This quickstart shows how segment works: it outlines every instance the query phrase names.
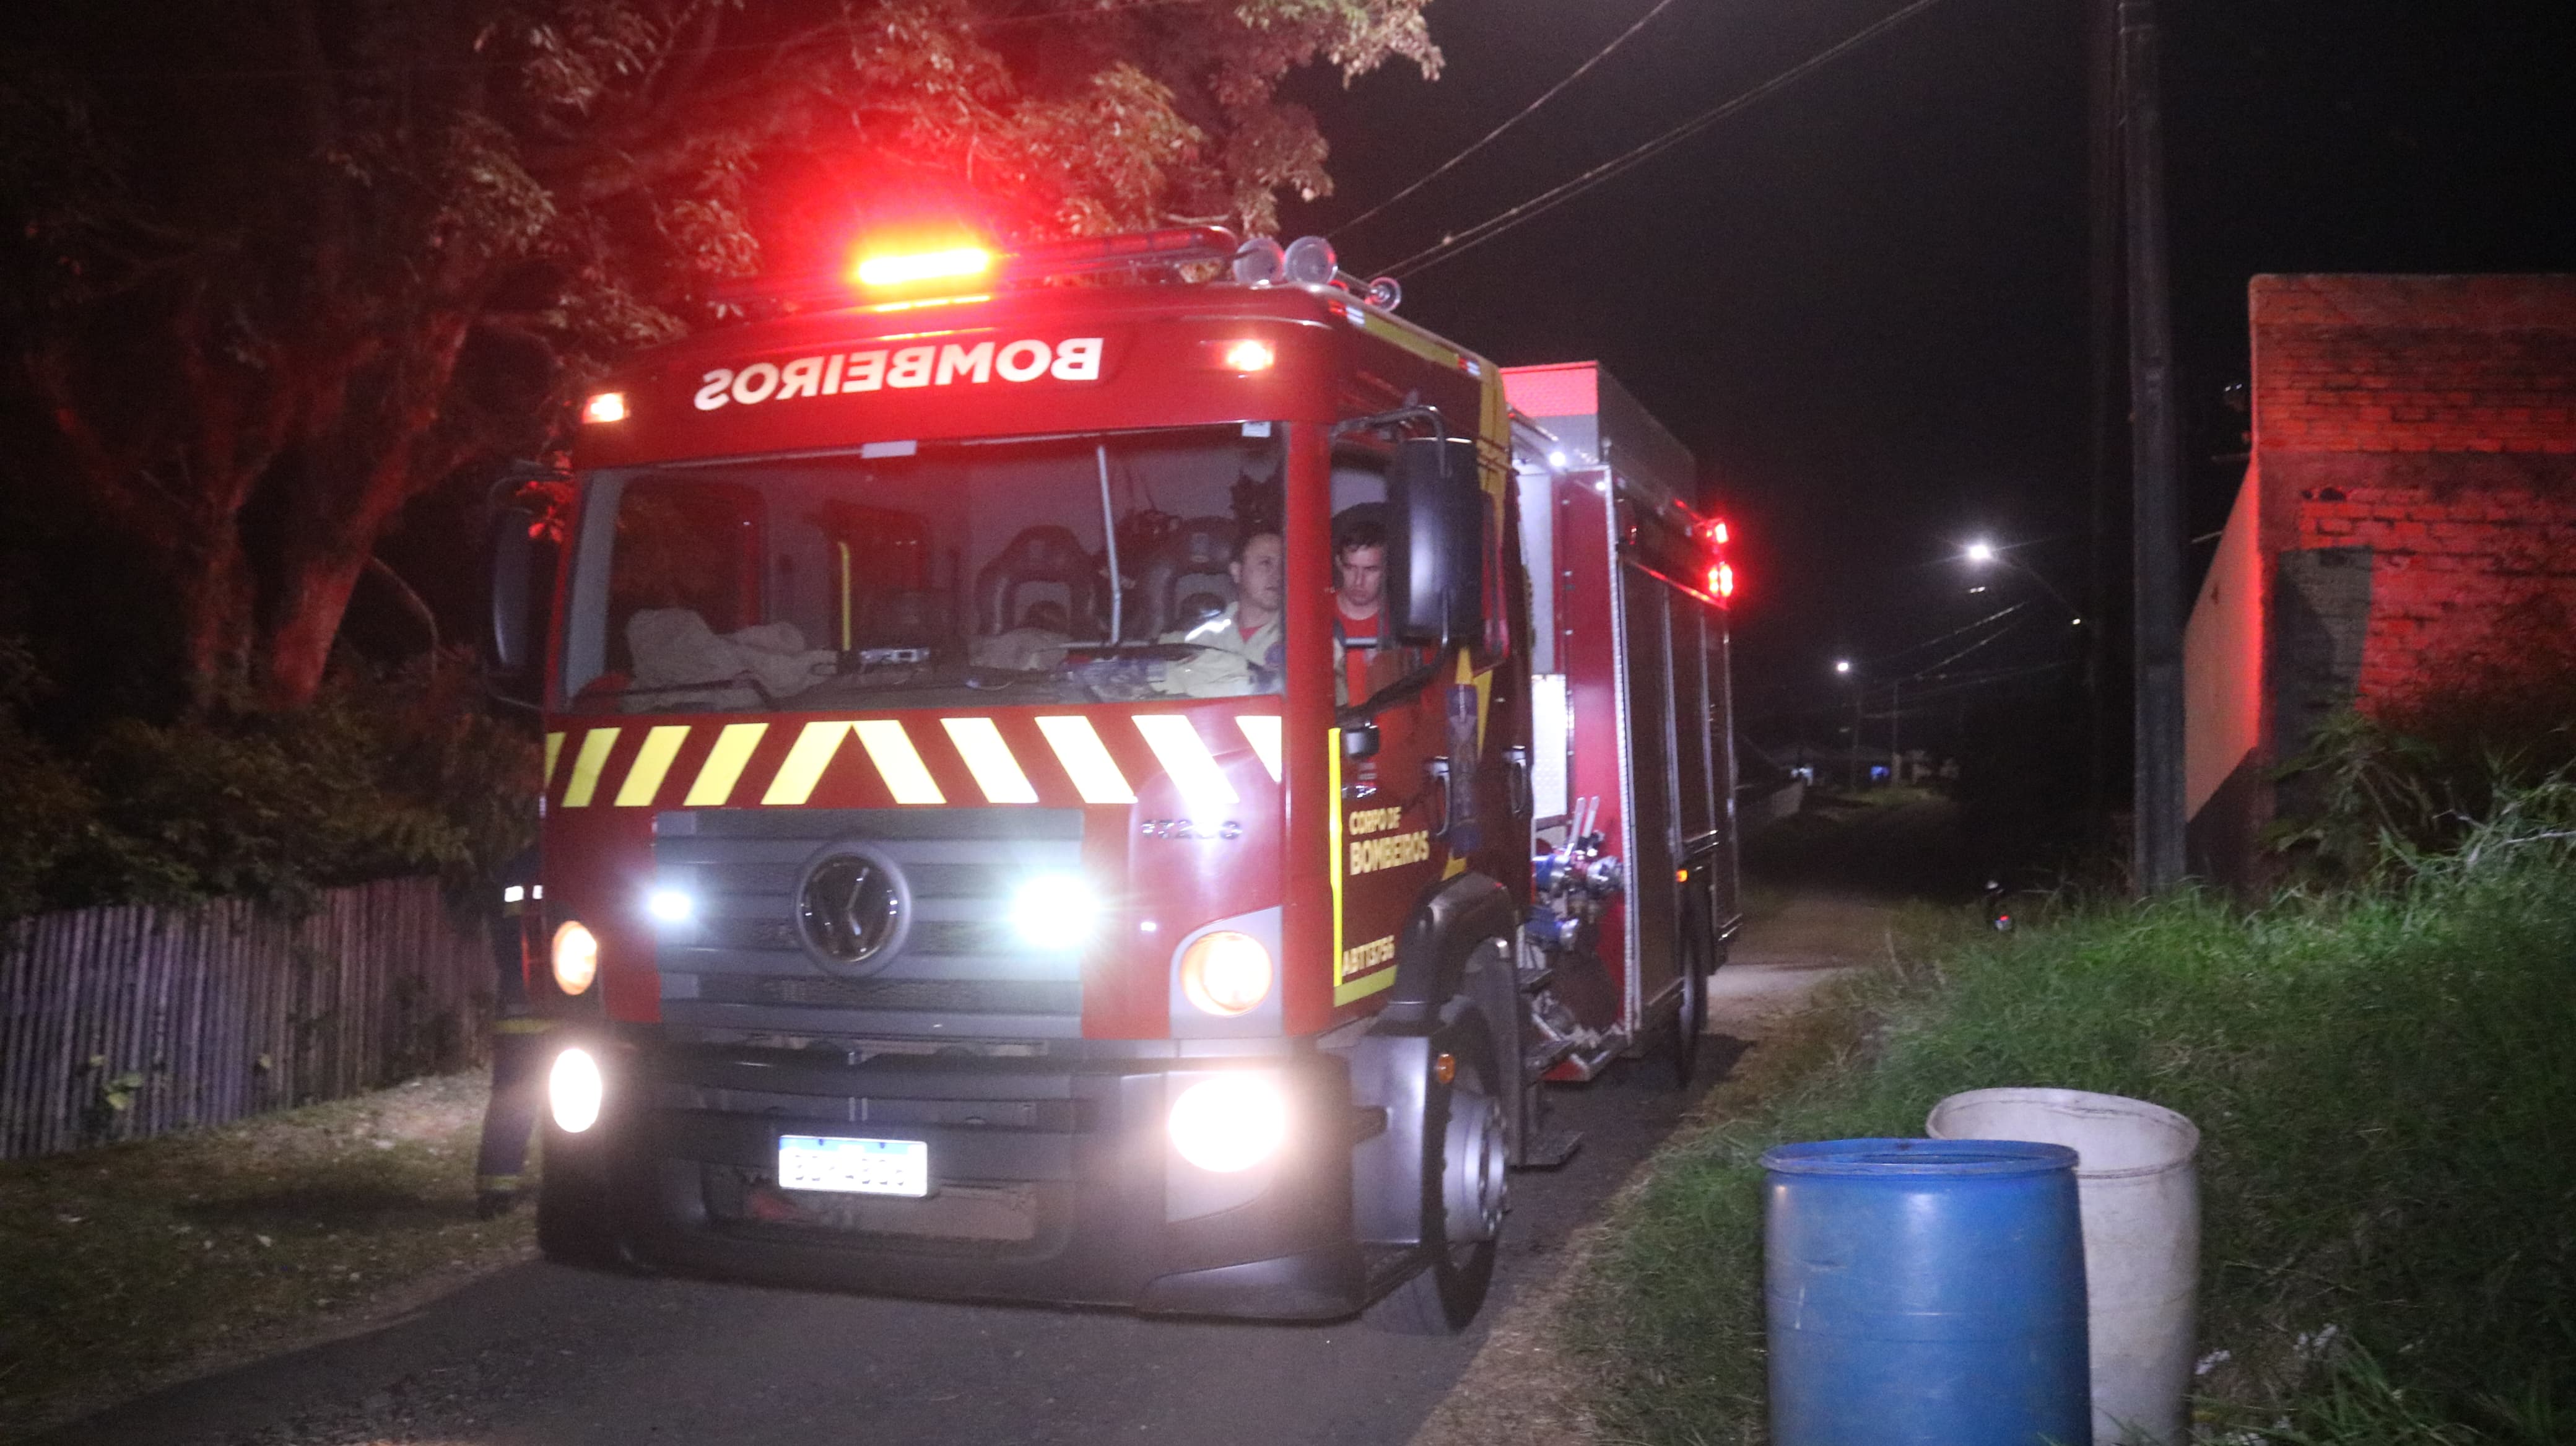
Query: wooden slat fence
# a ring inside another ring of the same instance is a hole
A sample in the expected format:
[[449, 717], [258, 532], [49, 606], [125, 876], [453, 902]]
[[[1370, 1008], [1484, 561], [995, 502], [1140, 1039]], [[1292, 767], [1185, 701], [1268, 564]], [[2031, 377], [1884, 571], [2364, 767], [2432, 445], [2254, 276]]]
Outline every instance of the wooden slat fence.
[[237, 900], [182, 907], [121, 906], [51, 914], [0, 926], [0, 1159], [33, 1156], [230, 1121], [275, 1108], [347, 1096], [429, 1071], [464, 1067], [485, 1057], [495, 969], [482, 922], [457, 917], [432, 879], [402, 879], [331, 891], [308, 917], [291, 918]]

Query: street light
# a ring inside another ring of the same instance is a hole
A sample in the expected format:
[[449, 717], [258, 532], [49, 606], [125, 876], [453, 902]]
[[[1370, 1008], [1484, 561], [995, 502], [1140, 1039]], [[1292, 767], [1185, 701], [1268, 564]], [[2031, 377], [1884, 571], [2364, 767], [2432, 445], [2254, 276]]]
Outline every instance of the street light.
[[1963, 545], [1962, 558], [1974, 568], [1999, 563], [2012, 568], [2033, 580], [2066, 611], [2071, 625], [2080, 625], [2081, 619], [2071, 601], [2042, 574], [2012, 557], [1989, 540], [1976, 538]]
[[[1860, 760], [1865, 688], [1856, 686], [1853, 694], [1854, 720], [1850, 730], [1851, 737], [1848, 770], [1848, 787], [1857, 794], [1860, 787]], [[1833, 671], [1840, 679], [1857, 684], [1859, 680], [1853, 660], [1839, 657], [1833, 664]]]

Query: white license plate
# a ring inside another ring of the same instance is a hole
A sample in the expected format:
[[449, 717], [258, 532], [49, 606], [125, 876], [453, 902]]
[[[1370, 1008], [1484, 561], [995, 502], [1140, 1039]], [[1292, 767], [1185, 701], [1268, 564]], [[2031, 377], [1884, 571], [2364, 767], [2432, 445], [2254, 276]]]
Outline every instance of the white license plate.
[[929, 1193], [928, 1146], [920, 1141], [788, 1135], [780, 1138], [778, 1184], [783, 1189], [923, 1197]]

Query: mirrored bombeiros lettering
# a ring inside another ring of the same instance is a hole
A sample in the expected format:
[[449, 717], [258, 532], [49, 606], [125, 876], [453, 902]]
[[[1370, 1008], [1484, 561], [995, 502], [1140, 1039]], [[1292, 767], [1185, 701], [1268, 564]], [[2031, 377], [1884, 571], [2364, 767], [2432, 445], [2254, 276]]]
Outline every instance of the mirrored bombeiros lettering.
[[1018, 384], [1047, 379], [1065, 382], [1096, 382], [1101, 375], [1104, 338], [1076, 337], [1063, 339], [928, 343], [799, 357], [785, 362], [757, 361], [738, 368], [717, 368], [704, 373], [692, 403], [699, 410], [871, 392], [1000, 382]]

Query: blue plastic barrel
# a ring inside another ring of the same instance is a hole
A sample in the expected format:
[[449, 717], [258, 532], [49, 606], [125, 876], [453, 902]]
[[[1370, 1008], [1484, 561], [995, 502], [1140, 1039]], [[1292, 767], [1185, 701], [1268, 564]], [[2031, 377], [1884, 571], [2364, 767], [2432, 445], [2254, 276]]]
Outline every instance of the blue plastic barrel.
[[1766, 1152], [1766, 1280], [1772, 1441], [1778, 1446], [2084, 1446], [2091, 1442], [2085, 1282], [2074, 1150], [2050, 1144], [1989, 1141], [1863, 1139], [1782, 1145]]

